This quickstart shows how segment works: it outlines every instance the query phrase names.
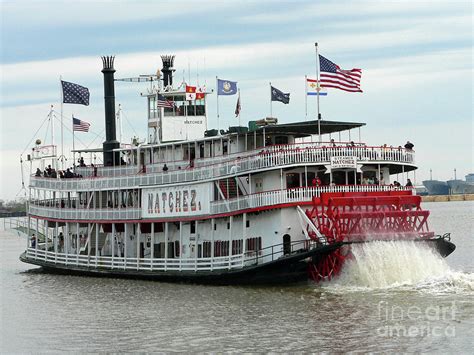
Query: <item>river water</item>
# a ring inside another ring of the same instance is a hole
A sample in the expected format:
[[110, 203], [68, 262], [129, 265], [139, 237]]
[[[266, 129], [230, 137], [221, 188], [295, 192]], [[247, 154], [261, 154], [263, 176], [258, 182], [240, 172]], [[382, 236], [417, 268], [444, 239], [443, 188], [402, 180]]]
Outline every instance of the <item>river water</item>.
[[221, 287], [54, 275], [44, 273], [36, 267], [21, 263], [18, 258], [26, 243], [13, 231], [0, 232], [0, 304], [0, 353], [51, 352], [128, 352], [177, 351], [181, 352], [214, 351], [266, 352], [373, 351], [466, 353], [474, 349], [474, 265], [472, 259], [474, 231], [474, 202], [469, 202], [425, 203], [424, 208], [431, 210], [430, 227], [438, 233], [450, 232], [458, 250], [444, 260], [427, 249], [407, 243], [378, 243], [354, 248], [352, 261], [348, 262], [339, 279], [318, 285], [310, 283], [281, 287]]

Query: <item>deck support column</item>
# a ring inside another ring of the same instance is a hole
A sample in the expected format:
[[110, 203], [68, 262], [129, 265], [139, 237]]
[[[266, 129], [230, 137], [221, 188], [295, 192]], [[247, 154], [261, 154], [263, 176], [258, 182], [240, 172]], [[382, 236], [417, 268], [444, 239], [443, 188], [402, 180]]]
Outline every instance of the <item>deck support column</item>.
[[54, 245], [55, 259], [55, 263], [57, 262], [58, 246], [58, 233], [59, 229], [58, 226], [58, 222], [55, 222], [55, 238]]
[[91, 225], [89, 222], [87, 225], [87, 238], [88, 251], [87, 253], [88, 257], [88, 261], [87, 263], [89, 267], [90, 265], [91, 247]]
[[37, 218], [36, 221], [36, 227], [35, 244], [35, 260], [37, 257], [37, 253], [39, 241], [39, 218]]
[[66, 222], [65, 225], [65, 244], [64, 242], [65, 254], [66, 265], [68, 262], [68, 258], [70, 241], [69, 228], [69, 222]]
[[136, 265], [138, 271], [139, 267], [140, 251], [140, 238], [141, 234], [140, 225], [142, 224], [138, 223], [137, 224], [136, 242]]
[[79, 262], [80, 244], [79, 231], [79, 224], [77, 221], [76, 226], [76, 263], [78, 266]]
[[247, 220], [247, 214], [245, 213], [243, 213], [243, 217], [242, 232], [242, 267], [244, 267], [245, 255], [246, 252], [245, 247], [246, 228]]
[[165, 244], [165, 262], [164, 269], [166, 272], [167, 268], [168, 250], [168, 222], [165, 222], [164, 234]]
[[153, 270], [154, 252], [154, 247], [155, 235], [154, 224], [152, 221], [151, 226], [151, 237], [150, 254], [150, 266], [151, 270]]
[[183, 249], [182, 244], [182, 232], [183, 224], [181, 220], [179, 223], [179, 246], [180, 250], [179, 255], [179, 269], [181, 272], [182, 266], [182, 261], [183, 257], [182, 253]]
[[215, 225], [215, 220], [213, 217], [211, 220], [211, 271], [213, 270], [214, 260], [214, 256], [215, 252], [214, 247], [214, 241], [215, 229], [214, 231]]
[[230, 216], [229, 219], [229, 242], [228, 259], [229, 263], [228, 264], [229, 270], [231, 267], [232, 249], [232, 232], [233, 216]]
[[128, 244], [128, 223], [124, 223], [124, 269], [126, 269], [127, 265]]
[[99, 223], [95, 223], [96, 230], [95, 231], [95, 265], [97, 268], [98, 264], [99, 246], [99, 231], [100, 227]]
[[44, 232], [45, 237], [45, 261], [47, 261], [48, 243], [48, 239], [49, 225], [49, 221], [46, 220], [45, 223], [45, 229], [44, 227], [45, 233]]
[[112, 257], [111, 262], [111, 266], [112, 270], [114, 268], [115, 252], [115, 223], [112, 223], [111, 243], [111, 253]]

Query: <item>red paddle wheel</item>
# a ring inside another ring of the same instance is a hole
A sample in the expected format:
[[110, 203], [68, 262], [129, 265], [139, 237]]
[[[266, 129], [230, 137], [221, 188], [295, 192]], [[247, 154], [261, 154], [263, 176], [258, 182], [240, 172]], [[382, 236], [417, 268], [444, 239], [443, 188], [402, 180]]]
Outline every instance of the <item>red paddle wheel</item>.
[[[385, 192], [360, 192], [322, 193], [320, 198], [314, 197], [312, 210], [306, 210], [306, 214], [314, 226], [308, 226], [308, 234], [311, 239], [324, 243], [331, 244], [341, 242], [348, 244], [356, 242], [364, 242], [378, 240], [412, 240], [420, 238], [431, 238], [434, 234], [428, 230], [427, 219], [430, 213], [420, 208], [421, 196], [413, 195], [411, 191], [387, 191]], [[342, 247], [325, 255], [314, 257], [308, 268], [309, 275], [314, 281], [329, 280], [339, 273], [345, 261], [350, 255], [349, 245], [343, 245]], [[318, 229], [318, 233], [312, 227]]]

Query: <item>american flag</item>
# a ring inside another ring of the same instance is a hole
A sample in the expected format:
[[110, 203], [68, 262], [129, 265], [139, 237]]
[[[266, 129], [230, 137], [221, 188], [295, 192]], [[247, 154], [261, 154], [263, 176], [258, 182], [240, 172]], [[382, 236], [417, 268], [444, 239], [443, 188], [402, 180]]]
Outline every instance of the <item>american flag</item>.
[[157, 94], [157, 107], [163, 107], [170, 108], [174, 108], [174, 103], [171, 101], [167, 99], [162, 95], [161, 94]]
[[87, 132], [89, 131], [90, 123], [83, 121], [73, 117], [73, 131], [78, 131]]
[[88, 106], [89, 104], [89, 98], [90, 96], [89, 89], [80, 85], [64, 81], [61, 81], [63, 93], [63, 103], [80, 104]]
[[362, 70], [360, 69], [343, 70], [337, 65], [319, 54], [320, 70], [320, 83], [321, 87], [334, 88], [346, 91], [353, 92], [362, 92], [360, 85], [361, 74]]

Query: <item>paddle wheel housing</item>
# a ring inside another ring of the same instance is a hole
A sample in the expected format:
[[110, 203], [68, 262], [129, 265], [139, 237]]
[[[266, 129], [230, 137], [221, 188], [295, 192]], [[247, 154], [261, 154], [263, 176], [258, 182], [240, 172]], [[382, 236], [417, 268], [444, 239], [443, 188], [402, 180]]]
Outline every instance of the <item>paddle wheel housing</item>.
[[[306, 210], [306, 214], [328, 244], [342, 242], [349, 244], [356, 242], [364, 242], [378, 240], [410, 240], [433, 237], [434, 233], [429, 231], [427, 220], [430, 212], [421, 209], [421, 196], [412, 195], [412, 191], [386, 191], [382, 192], [358, 192], [322, 193], [320, 198], [313, 198], [313, 208]], [[345, 259], [350, 255], [348, 244], [327, 255], [314, 259], [309, 265], [309, 275], [316, 281], [329, 280], [340, 272]], [[321, 236], [316, 235], [313, 229], [308, 226], [308, 235], [311, 239], [320, 240]]]

